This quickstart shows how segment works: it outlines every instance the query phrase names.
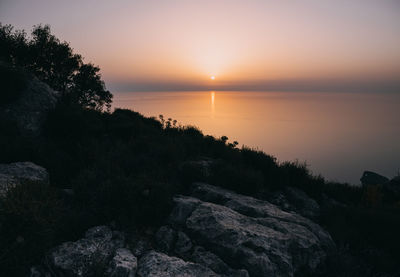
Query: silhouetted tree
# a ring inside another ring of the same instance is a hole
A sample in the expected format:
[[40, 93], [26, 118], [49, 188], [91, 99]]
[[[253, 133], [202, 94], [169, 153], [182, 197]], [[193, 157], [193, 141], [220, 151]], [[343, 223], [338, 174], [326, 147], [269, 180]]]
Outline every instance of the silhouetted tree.
[[33, 71], [37, 77], [46, 82], [52, 87], [57, 90], [64, 91], [72, 85], [74, 75], [78, 73], [83, 64], [81, 56], [73, 53], [73, 51], [67, 42], [60, 42], [55, 36], [51, 34], [50, 27], [47, 25], [43, 26], [39, 25], [34, 27], [32, 34], [32, 39], [29, 43], [29, 54], [30, 60], [27, 67]]
[[109, 110], [112, 99], [112, 94], [105, 89], [105, 83], [101, 80], [101, 76], [99, 73], [100, 69], [92, 64], [83, 64], [80, 68], [78, 73], [73, 76], [72, 90], [78, 97], [80, 103], [86, 107], [101, 110], [105, 105]]
[[14, 31], [14, 28], [10, 25], [2, 25], [0, 22], [0, 60], [7, 63], [14, 65], [27, 63], [26, 58], [27, 60], [28, 54], [28, 45], [25, 31], [17, 30]]
[[64, 41], [62, 42], [52, 34], [49, 25], [38, 25], [33, 28], [30, 39], [28, 39], [24, 31], [16, 30], [10, 25], [0, 25], [0, 60], [14, 66], [19, 66], [29, 70], [41, 80], [45, 82], [54, 89], [62, 92], [66, 95], [70, 95], [69, 99], [73, 99], [79, 102], [79, 104], [86, 108], [101, 110], [105, 108], [109, 109], [112, 101], [112, 94], [106, 89], [99, 73], [100, 68], [90, 63], [85, 64], [82, 59], [81, 55], [75, 54], [69, 44]]

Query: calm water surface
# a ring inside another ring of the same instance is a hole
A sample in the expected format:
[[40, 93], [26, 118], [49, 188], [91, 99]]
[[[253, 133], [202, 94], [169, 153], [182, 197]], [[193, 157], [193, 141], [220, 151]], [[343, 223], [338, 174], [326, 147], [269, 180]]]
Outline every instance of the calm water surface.
[[392, 178], [400, 169], [400, 94], [370, 93], [326, 93], [278, 92], [235, 92], [201, 91], [197, 92], [138, 92], [114, 93], [114, 107], [132, 109], [145, 115], [158, 117], [161, 113], [166, 118], [172, 118], [185, 125], [195, 125], [205, 133], [219, 137], [226, 134], [231, 141], [236, 140], [241, 144], [260, 149], [276, 157], [279, 161], [292, 160], [306, 161], [313, 173], [320, 174], [330, 180], [342, 181], [359, 184], [359, 178], [364, 170], [372, 170]]

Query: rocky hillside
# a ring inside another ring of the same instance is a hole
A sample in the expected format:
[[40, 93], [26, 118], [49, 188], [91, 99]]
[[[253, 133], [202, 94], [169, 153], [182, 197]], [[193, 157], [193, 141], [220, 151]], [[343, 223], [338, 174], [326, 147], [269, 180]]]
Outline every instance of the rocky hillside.
[[[327, 256], [335, 250], [335, 245], [328, 233], [317, 224], [294, 212], [286, 212], [273, 204], [203, 183], [193, 183], [190, 195], [177, 195], [174, 199], [174, 208], [169, 216], [155, 234], [134, 237], [130, 234], [116, 230], [109, 226], [99, 226], [88, 229], [83, 238], [73, 242], [65, 242], [51, 249], [42, 259], [42, 264], [31, 267], [31, 276], [138, 276], [142, 277], [159, 276], [304, 276], [315, 272], [324, 265]], [[21, 179], [29, 170], [32, 174], [32, 179], [39, 175], [44, 176], [43, 169], [30, 163], [19, 163], [0, 166], [1, 174]]]

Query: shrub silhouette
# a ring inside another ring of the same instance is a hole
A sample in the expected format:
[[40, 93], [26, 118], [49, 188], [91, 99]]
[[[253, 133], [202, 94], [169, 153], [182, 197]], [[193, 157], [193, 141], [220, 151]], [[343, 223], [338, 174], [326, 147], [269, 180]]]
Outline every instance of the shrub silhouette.
[[30, 71], [40, 79], [54, 89], [70, 95], [70, 97], [79, 103], [84, 107], [100, 110], [105, 109], [109, 109], [112, 101], [112, 94], [106, 89], [99, 73], [99, 68], [89, 63], [85, 65], [80, 54], [75, 54], [67, 42], [62, 42], [52, 34], [49, 25], [35, 25], [31, 34], [32, 38], [28, 39], [25, 32], [18, 30], [14, 31], [12, 25], [2, 25], [0, 22], [0, 60], [15, 67], [22, 67]]
[[1, 226], [0, 231], [0, 244], [2, 247], [2, 252], [0, 256], [0, 264], [1, 272], [7, 276], [23, 275], [26, 268], [40, 261], [40, 257], [51, 246], [60, 241], [61, 236], [60, 227], [65, 225], [62, 223], [65, 213], [65, 208], [55, 190], [46, 184], [30, 182], [26, 182], [8, 191], [7, 197], [0, 199], [0, 222]]
[[26, 73], [6, 65], [7, 64], [0, 63], [0, 67], [1, 85], [2, 86], [1, 90], [2, 92], [0, 98], [0, 107], [4, 105], [8, 104], [18, 99], [22, 91], [26, 88], [27, 84], [27, 78]]

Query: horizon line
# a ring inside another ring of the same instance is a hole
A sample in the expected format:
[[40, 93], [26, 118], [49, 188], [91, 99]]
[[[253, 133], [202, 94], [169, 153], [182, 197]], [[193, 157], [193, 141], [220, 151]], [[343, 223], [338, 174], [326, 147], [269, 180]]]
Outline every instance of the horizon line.
[[377, 79], [366, 78], [349, 80], [350, 79], [335, 79], [320, 79], [314, 80], [310, 79], [302, 80], [297, 79], [281, 80], [258, 80], [238, 82], [215, 81], [205, 83], [178, 81], [156, 81], [152, 82], [146, 81], [137, 81], [111, 80], [106, 82], [108, 89], [117, 92], [125, 92], [134, 91], [138, 92], [153, 91], [245, 91], [281, 91], [326, 92], [400, 92], [400, 79], [395, 78]]

